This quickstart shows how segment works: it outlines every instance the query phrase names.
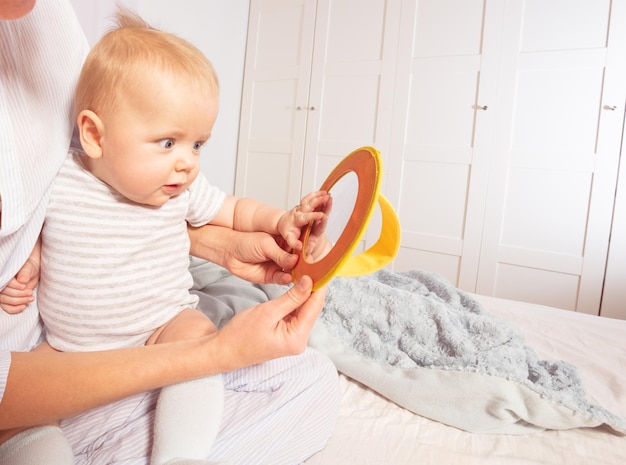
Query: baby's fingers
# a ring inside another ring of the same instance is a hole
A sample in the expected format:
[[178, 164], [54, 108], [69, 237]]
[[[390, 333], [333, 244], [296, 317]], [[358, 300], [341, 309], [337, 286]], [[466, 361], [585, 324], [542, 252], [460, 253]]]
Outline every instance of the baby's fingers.
[[327, 191], [316, 191], [306, 195], [306, 196], [301, 199], [300, 206], [302, 211], [312, 211], [328, 202], [330, 195]]
[[301, 228], [309, 224], [310, 222], [323, 220], [325, 216], [326, 216], [324, 212], [319, 212], [315, 211], [307, 212], [300, 211], [296, 218], [297, 227], [298, 226]]

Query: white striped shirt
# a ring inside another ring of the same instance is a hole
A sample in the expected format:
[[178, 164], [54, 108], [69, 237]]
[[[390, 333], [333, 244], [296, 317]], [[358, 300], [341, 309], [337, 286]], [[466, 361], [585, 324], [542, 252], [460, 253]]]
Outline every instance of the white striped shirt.
[[[67, 153], [72, 132], [71, 113], [73, 89], [88, 49], [87, 43], [70, 3], [56, 0], [39, 0], [31, 13], [18, 20], [0, 21], [0, 290], [12, 279], [28, 257], [38, 237], [46, 210], [51, 184]], [[32, 304], [19, 315], [9, 315], [0, 310], [0, 350], [29, 350], [40, 340], [41, 326], [36, 306]], [[5, 355], [0, 357], [0, 399], [3, 392], [9, 367], [10, 358]]]
[[199, 298], [188, 291], [194, 282], [189, 271], [189, 238], [187, 234], [187, 221], [194, 226], [201, 226], [211, 221], [222, 207], [226, 194], [210, 184], [201, 173], [186, 191], [172, 198], [159, 208], [138, 204], [127, 199], [85, 169], [77, 151], [68, 156], [55, 181], [42, 234], [42, 264], [38, 296], [39, 310], [46, 327], [46, 339], [56, 349], [64, 351], [104, 350], [143, 345], [151, 334], [185, 308], [195, 308]]

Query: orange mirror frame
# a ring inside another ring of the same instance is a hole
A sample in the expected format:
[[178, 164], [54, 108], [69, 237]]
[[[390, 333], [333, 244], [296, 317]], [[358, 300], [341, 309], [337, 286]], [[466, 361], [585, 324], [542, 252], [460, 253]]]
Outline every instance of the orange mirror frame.
[[[307, 242], [312, 227], [312, 223], [303, 229], [301, 239], [303, 247], [299, 254], [299, 261], [291, 272], [295, 283], [305, 274], [313, 279], [313, 289], [316, 290], [327, 283], [335, 276], [357, 276], [373, 273], [390, 263], [398, 253], [400, 242], [400, 224], [396, 213], [390, 203], [380, 193], [382, 170], [382, 164], [379, 151], [372, 147], [361, 147], [348, 155], [336, 166], [319, 189], [327, 192], [346, 174], [354, 172], [358, 180], [358, 191], [353, 211], [341, 235], [326, 256], [313, 263], [307, 262], [304, 256]], [[380, 237], [374, 245], [360, 254], [353, 255], [371, 219], [376, 204], [380, 206], [382, 217], [382, 225]]]

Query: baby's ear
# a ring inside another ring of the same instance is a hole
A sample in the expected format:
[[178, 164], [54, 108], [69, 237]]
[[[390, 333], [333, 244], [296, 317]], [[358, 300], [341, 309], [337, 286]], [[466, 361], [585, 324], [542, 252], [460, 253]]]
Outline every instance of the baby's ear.
[[100, 158], [102, 155], [102, 145], [103, 125], [102, 121], [97, 114], [90, 110], [82, 110], [77, 117], [77, 124], [80, 136], [80, 142], [85, 153], [91, 158]]

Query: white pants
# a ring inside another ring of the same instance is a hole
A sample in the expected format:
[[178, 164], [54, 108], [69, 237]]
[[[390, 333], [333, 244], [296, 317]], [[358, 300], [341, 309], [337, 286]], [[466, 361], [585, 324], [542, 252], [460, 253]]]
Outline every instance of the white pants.
[[[340, 395], [336, 368], [326, 356], [309, 348], [302, 355], [282, 358], [223, 375], [225, 391], [223, 422], [208, 459], [238, 465], [266, 464], [271, 465], [298, 464], [322, 448], [332, 433], [339, 410]], [[151, 454], [155, 408], [158, 395], [158, 390], [127, 399], [62, 421], [61, 426], [72, 445], [78, 465], [147, 465]], [[200, 297], [198, 308], [206, 313], [219, 328], [237, 312], [256, 304], [278, 296], [286, 291], [285, 286], [253, 285], [231, 275], [221, 268], [197, 259], [191, 268], [195, 291]]]
[[[309, 348], [300, 356], [282, 358], [244, 369], [224, 374], [225, 398], [223, 422], [209, 459], [242, 465], [263, 464], [298, 464], [323, 447], [332, 432], [338, 413], [340, 396], [335, 368], [325, 356]], [[107, 464], [148, 465], [152, 446], [154, 412], [158, 391], [126, 399], [62, 421], [61, 426], [73, 447], [77, 464], [94, 465]]]

